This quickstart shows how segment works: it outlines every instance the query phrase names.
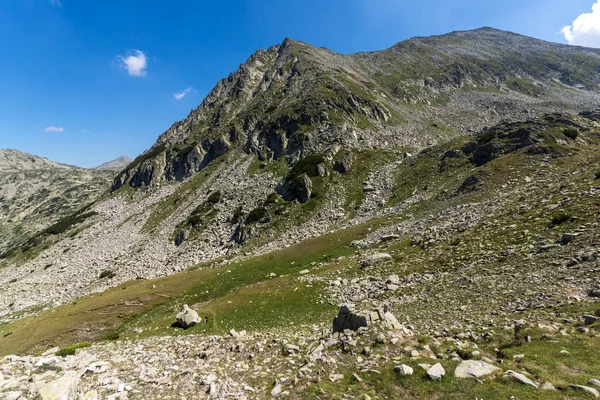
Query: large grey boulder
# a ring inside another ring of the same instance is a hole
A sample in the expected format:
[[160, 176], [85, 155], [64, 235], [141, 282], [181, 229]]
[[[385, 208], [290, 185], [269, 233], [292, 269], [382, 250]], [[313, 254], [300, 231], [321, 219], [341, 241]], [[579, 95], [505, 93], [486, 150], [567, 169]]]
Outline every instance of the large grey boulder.
[[465, 360], [460, 363], [455, 370], [454, 375], [458, 378], [478, 378], [484, 376], [489, 375], [501, 370], [501, 369], [497, 367], [482, 361], [472, 360]]
[[199, 322], [199, 316], [197, 312], [193, 310], [186, 304], [182, 308], [180, 312], [176, 315], [177, 324], [181, 327], [185, 329], [195, 325]]
[[45, 400], [75, 400], [77, 397], [77, 387], [79, 380], [77, 373], [72, 371], [68, 371], [60, 378], [44, 384], [39, 390], [38, 394], [40, 399]]
[[395, 372], [400, 375], [404, 376], [408, 376], [413, 375], [414, 372], [412, 367], [411, 367], [407, 365], [404, 364], [394, 367], [394, 372]]
[[367, 320], [365, 316], [359, 315], [352, 312], [346, 305], [341, 306], [337, 316], [333, 319], [333, 332], [342, 332], [346, 329], [357, 330], [361, 327], [367, 327]]

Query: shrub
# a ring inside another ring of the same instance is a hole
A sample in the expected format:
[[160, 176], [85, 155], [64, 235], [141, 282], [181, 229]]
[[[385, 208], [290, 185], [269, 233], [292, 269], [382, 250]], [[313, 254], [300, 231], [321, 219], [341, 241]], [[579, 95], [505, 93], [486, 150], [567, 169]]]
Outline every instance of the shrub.
[[563, 130], [563, 134], [573, 140], [577, 139], [579, 132], [576, 128], [566, 128]]
[[115, 332], [112, 332], [108, 334], [103, 338], [106, 340], [110, 341], [114, 341], [119, 339], [119, 334]]
[[596, 181], [598, 179], [600, 179], [600, 171], [598, 171], [595, 173], [595, 177]]
[[242, 218], [244, 215], [243, 209], [242, 206], [240, 206], [236, 208], [232, 217], [232, 221], [234, 224], [239, 222]]
[[275, 204], [279, 198], [280, 197], [278, 193], [274, 192], [267, 196], [267, 198], [265, 202], [267, 204]]
[[208, 198], [208, 202], [212, 204], [216, 204], [220, 202], [222, 197], [221, 193], [220, 191], [216, 191], [212, 193], [211, 193]]
[[551, 215], [551, 223], [554, 225], [559, 225], [565, 222], [572, 220], [573, 216], [569, 213], [564, 211], [557, 211]]
[[246, 219], [247, 224], [248, 223], [252, 223], [257, 222], [263, 219], [266, 215], [267, 211], [265, 207], [258, 207], [250, 211]]
[[105, 270], [101, 272], [99, 276], [99, 279], [103, 279], [106, 278], [111, 279], [116, 276], [116, 273], [110, 270]]
[[68, 346], [60, 349], [56, 354], [57, 356], [61, 357], [65, 357], [71, 355], [75, 355], [77, 349], [83, 348], [92, 346], [91, 345], [91, 344], [87, 342], [83, 342], [72, 346]]

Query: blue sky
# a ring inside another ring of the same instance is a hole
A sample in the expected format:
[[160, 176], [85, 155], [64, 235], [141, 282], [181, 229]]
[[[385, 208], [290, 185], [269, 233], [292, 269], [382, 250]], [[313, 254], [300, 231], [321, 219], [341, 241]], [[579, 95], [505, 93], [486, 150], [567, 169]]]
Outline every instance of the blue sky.
[[600, 4], [591, 11], [595, 0], [431, 0], [411, 1], [389, 0], [306, 0], [206, 1], [102, 0], [0, 0], [0, 148], [14, 148], [70, 164], [91, 167], [121, 155], [134, 157], [153, 144], [159, 134], [199, 105], [206, 94], [218, 81], [233, 71], [258, 48], [266, 48], [288, 37], [345, 53], [383, 49], [407, 38], [489, 26], [556, 42], [592, 45], [600, 45]]

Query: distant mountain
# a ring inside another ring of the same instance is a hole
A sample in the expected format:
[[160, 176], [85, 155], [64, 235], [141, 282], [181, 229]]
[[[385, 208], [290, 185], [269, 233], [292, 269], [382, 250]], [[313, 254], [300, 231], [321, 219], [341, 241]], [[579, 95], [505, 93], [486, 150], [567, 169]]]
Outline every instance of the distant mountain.
[[127, 166], [128, 165], [134, 160], [126, 156], [122, 156], [110, 161], [106, 162], [94, 168], [94, 169], [101, 170], [120, 170]]
[[19, 243], [24, 243], [38, 232], [47, 228], [57, 221], [79, 210], [97, 199], [107, 191], [116, 172], [114, 169], [90, 170], [55, 162], [48, 159], [12, 149], [0, 149], [0, 255]]
[[58, 169], [71, 169], [76, 167], [55, 162], [43, 157], [33, 155], [13, 149], [0, 149], [0, 172], [28, 171], [29, 170]]

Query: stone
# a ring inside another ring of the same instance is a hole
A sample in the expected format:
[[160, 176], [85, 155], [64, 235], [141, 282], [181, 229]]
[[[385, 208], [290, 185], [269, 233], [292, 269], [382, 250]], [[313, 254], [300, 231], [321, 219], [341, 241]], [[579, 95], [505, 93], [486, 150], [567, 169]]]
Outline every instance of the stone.
[[282, 393], [282, 388], [281, 384], [277, 384], [271, 391], [270, 393], [272, 397], [275, 397]]
[[397, 284], [396, 285], [400, 283], [400, 279], [397, 275], [393, 274], [388, 277], [386, 282], [388, 283], [395, 284]]
[[342, 174], [347, 173], [349, 172], [352, 166], [352, 154], [348, 154], [344, 155], [342, 159], [335, 162], [333, 166], [334, 171], [338, 172]]
[[597, 389], [585, 386], [579, 385], [570, 385], [571, 388], [578, 391], [582, 391], [587, 393], [595, 397], [596, 398], [600, 398], [600, 393]]
[[540, 388], [543, 390], [548, 390], [553, 391], [557, 390], [555, 386], [552, 384], [548, 382], [545, 382]]
[[176, 315], [177, 324], [184, 329], [187, 329], [192, 326], [196, 325], [199, 321], [199, 316], [197, 312], [193, 310], [186, 304], [184, 304], [180, 312]]
[[24, 397], [22, 397], [22, 393], [18, 391], [14, 391], [10, 392], [0, 393], [3, 397], [1, 398], [4, 400], [15, 400], [24, 399]]
[[40, 387], [38, 394], [42, 400], [75, 400], [77, 397], [77, 387], [79, 379], [76, 373], [69, 371], [63, 377], [47, 383]]
[[563, 233], [562, 236], [561, 241], [563, 244], [567, 244], [574, 240], [574, 239], [581, 234], [578, 233]]
[[600, 309], [596, 310], [594, 314], [596, 317], [600, 317]]
[[346, 306], [341, 306], [339, 310], [338, 315], [334, 318], [333, 323], [333, 332], [342, 332], [346, 329], [351, 329], [349, 330], [355, 331], [362, 327], [366, 327], [368, 326], [366, 317], [361, 315], [356, 314], [350, 311], [350, 309]]
[[584, 325], [587, 326], [591, 325], [597, 322], [600, 318], [600, 317], [596, 317], [595, 315], [585, 315], [583, 316], [584, 320]]
[[343, 379], [344, 379], [344, 375], [342, 374], [337, 374], [333, 373], [329, 375], [329, 378], [332, 383], [334, 383]]
[[402, 365], [396, 366], [394, 368], [394, 372], [400, 375], [405, 376], [409, 376], [413, 374], [414, 370], [410, 366], [403, 364]]
[[386, 253], [374, 253], [365, 258], [362, 262], [361, 265], [363, 268], [376, 265], [384, 262], [392, 260], [392, 256], [390, 254]]
[[591, 379], [587, 382], [591, 385], [595, 386], [600, 387], [600, 380], [596, 379]]
[[386, 311], [383, 319], [385, 324], [387, 328], [394, 330], [401, 330], [403, 327], [398, 321], [395, 316], [388, 311]]
[[363, 381], [363, 379], [355, 373], [353, 373], [351, 377], [353, 382], [355, 382], [359, 383]]
[[82, 400], [97, 400], [99, 399], [98, 394], [96, 390], [91, 390], [84, 395]]
[[431, 380], [440, 380], [444, 375], [445, 377], [445, 371], [443, 367], [439, 362], [431, 367], [427, 370], [427, 374]]
[[501, 369], [495, 366], [482, 361], [470, 360], [465, 360], [460, 363], [455, 370], [454, 375], [458, 378], [478, 378], [484, 376], [489, 375], [501, 370]]
[[366, 193], [371, 193], [376, 191], [376, 190], [372, 185], [367, 182], [363, 182], [363, 192]]
[[533, 386], [531, 387], [538, 388], [538, 384], [534, 382], [530, 379], [524, 375], [511, 370], [509, 370], [505, 372], [504, 377], [506, 379], [511, 379], [523, 384], [526, 385]]

